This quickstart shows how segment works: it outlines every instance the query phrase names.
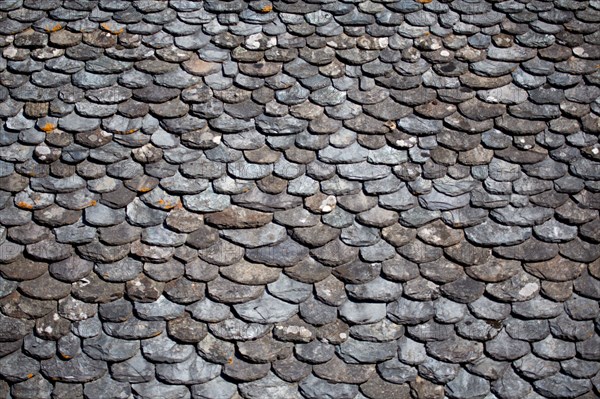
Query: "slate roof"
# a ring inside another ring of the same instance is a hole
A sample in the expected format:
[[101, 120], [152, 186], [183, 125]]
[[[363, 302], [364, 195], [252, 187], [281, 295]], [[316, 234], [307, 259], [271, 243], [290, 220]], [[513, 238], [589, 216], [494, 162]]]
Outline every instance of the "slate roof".
[[600, 392], [600, 143], [600, 1], [373, 0], [369, 1], [1, 0], [0, 17], [0, 398], [309, 398], [388, 399], [401, 398], [594, 398]]

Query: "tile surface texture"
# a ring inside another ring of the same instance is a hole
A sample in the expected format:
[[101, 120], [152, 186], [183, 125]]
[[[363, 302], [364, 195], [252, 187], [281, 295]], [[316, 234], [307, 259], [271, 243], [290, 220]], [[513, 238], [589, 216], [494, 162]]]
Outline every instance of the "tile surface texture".
[[337, 399], [478, 399], [596, 398], [600, 392], [600, 1], [369, 0], [198, 1], [178, 0], [0, 0], [0, 398]]

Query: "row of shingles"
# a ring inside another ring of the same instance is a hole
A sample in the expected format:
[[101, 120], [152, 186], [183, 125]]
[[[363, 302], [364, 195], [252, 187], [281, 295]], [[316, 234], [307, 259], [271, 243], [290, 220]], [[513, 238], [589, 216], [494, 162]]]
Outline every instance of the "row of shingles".
[[[360, 382], [354, 380], [357, 378], [362, 382], [364, 377], [357, 377], [360, 373], [361, 368], [357, 367], [353, 370], [352, 376], [348, 376], [344, 377], [343, 375], [346, 371], [350, 371], [351, 366], [350, 369], [342, 363], [338, 360], [332, 360], [332, 363], [327, 363], [327, 366], [322, 367], [320, 370], [324, 377], [335, 381], [336, 378], [341, 380], [337, 382], [343, 381], [350, 382]], [[328, 354], [325, 358], [312, 358], [306, 356], [310, 356], [311, 351], [321, 351], [325, 348], [320, 348], [322, 344], [315, 343], [311, 349], [305, 348], [296, 351], [297, 354], [310, 362], [324, 362], [332, 358], [333, 352], [333, 348], [329, 345], [326, 346], [330, 349], [324, 352]], [[340, 293], [340, 287], [339, 282], [335, 283], [336, 279], [331, 279], [325, 283], [323, 283], [321, 289], [323, 290], [321, 293], [322, 299], [323, 299], [330, 304], [336, 303], [336, 302], [344, 299], [342, 297], [334, 298], [331, 294], [327, 294], [327, 289], [330, 284], [334, 284], [337, 290], [337, 295], [343, 295], [344, 292]], [[315, 316], [314, 321], [316, 323], [321, 323], [325, 320], [319, 320], [317, 319], [313, 309], [313, 315], [309, 314], [310, 310], [316, 306], [321, 308], [321, 310], [325, 310], [323, 304], [317, 305], [319, 303], [317, 302], [313, 305], [307, 305], [302, 308], [301, 306], [301, 315], [304, 315], [305, 318], [314, 318], [311, 316]], [[329, 210], [325, 211], [328, 212], [331, 208], [331, 204], [328, 205], [319, 201], [325, 199], [327, 203], [327, 198], [317, 196], [316, 198], [308, 199], [308, 203], [313, 203], [313, 210], [319, 212], [323, 212], [317, 207], [322, 206], [326, 207], [329, 206]], [[297, 379], [302, 377], [306, 375], [310, 370], [303, 367], [297, 371], [295, 376], [286, 376], [287, 379]], [[340, 262], [337, 260], [333, 259], [332, 254], [335, 255], [335, 249], [330, 253], [324, 253], [323, 255], [326, 257], [330, 257], [330, 262]], [[275, 370], [279, 370], [280, 376], [284, 376], [285, 366], [283, 364]], [[328, 385], [321, 380], [321, 389], [332, 388]], [[328, 368], [332, 368], [334, 366], [338, 366], [333, 369], [333, 374], [328, 373], [323, 371]], [[330, 321], [335, 320], [335, 312], [333, 313], [330, 311], [326, 313], [334, 317]], [[288, 218], [295, 214], [299, 214], [298, 210], [293, 213], [289, 212]], [[293, 361], [284, 363], [291, 363], [286, 367], [292, 367], [296, 362]], [[310, 234], [305, 234], [306, 240], [309, 240], [311, 236]], [[283, 215], [279, 217], [279, 221], [285, 221], [284, 217]], [[344, 386], [344, 389], [352, 389], [351, 386]], [[329, 232], [329, 237], [334, 238], [330, 236], [335, 232]], [[352, 256], [356, 256], [356, 251], [351, 251], [355, 254]], [[357, 264], [356, 267], [360, 267], [360, 264]], [[305, 310], [304, 314], [303, 314], [302, 310]], [[322, 241], [321, 244], [325, 242], [327, 241]], [[316, 356], [316, 353], [311, 356]], [[276, 221], [277, 219], [277, 213], [276, 215]], [[311, 193], [309, 192], [304, 195]], [[309, 76], [304, 76], [307, 78]], [[310, 221], [307, 223], [311, 223]], [[305, 244], [307, 243], [305, 240]]]
[[[64, 335], [64, 337], [58, 342], [59, 352], [65, 358], [76, 355], [78, 344], [78, 338], [74, 335], [68, 333], [69, 329], [69, 322], [64, 319], [61, 320], [57, 313], [49, 317], [50, 322], [44, 323], [44, 320], [38, 320], [38, 324], [37, 328], [38, 334], [45, 338], [58, 339], [59, 336]], [[48, 280], [48, 275], [46, 274], [39, 278], [27, 283], [21, 284], [21, 291], [37, 299], [50, 299], [49, 295], [54, 295], [44, 290], [39, 291], [33, 290], [27, 290], [28, 283], [32, 283], [39, 288], [47, 289], [50, 291], [54, 290], [56, 296], [60, 292], [64, 292], [63, 286], [57, 280]], [[40, 354], [43, 352], [36, 353], [36, 343], [32, 335], [28, 336], [29, 340], [26, 344], [26, 346], [31, 345], [31, 353], [35, 356], [39, 355], [42, 358], [47, 358], [48, 347], [46, 344], [46, 353]], [[37, 389], [42, 390], [45, 388], [38, 377], [24, 385], [29, 385], [31, 389]], [[26, 308], [28, 306], [27, 301], [18, 301], [17, 299], [16, 303], [5, 302], [5, 311], [10, 308], [11, 305], [17, 308], [25, 306]], [[26, 200], [33, 198], [39, 202], [40, 198], [36, 198], [35, 194], [29, 193], [23, 193], [25, 198], [20, 203], [23, 207], [27, 207], [28, 204]], [[33, 231], [34, 235], [43, 236], [49, 232], [39, 231]], [[25, 232], [21, 232], [22, 237], [18, 238], [27, 240], [31, 239], [32, 235], [26, 236]], [[45, 260], [59, 260], [54, 258], [54, 254], [43, 254], [48, 258]], [[95, 311], [91, 308], [88, 307], [85, 311], [90, 312], [89, 316], [93, 315]], [[21, 375], [17, 375], [20, 371], [15, 371], [15, 378], [28, 378]], [[22, 362], [23, 366], [31, 366], [31, 361]], [[60, 274], [57, 269], [60, 269], [60, 265], [55, 264], [57, 267], [53, 269]], [[33, 204], [28, 208], [32, 208], [36, 205], [41, 205], [39, 204]], [[91, 270], [91, 265], [88, 265], [88, 271]], [[94, 364], [89, 365], [93, 370]], [[50, 357], [52, 356], [52, 352], [50, 349]], [[67, 188], [64, 192], [69, 192]], [[15, 230], [15, 235], [19, 235], [18, 234]], [[44, 326], [44, 324], [49, 324], [51, 325]], [[48, 215], [47, 218], [48, 218], [53, 215]], [[66, 302], [62, 302], [61, 306], [65, 303]], [[42, 199], [45, 195], [41, 195]], [[71, 313], [72, 317], [76, 317]], [[59, 222], [59, 223], [64, 222], [64, 220]], [[61, 170], [59, 168], [54, 170]], [[18, 360], [17, 363], [21, 363]], [[51, 298], [58, 299], [53, 297]]]
[[[90, 297], [86, 298], [87, 300], [92, 299], [91, 295], [92, 296], [96, 296], [99, 295], [98, 291], [91, 293]], [[109, 219], [108, 223], [103, 223], [103, 225], [110, 224], [110, 220]], [[52, 329], [47, 329], [47, 331], [48, 333], [52, 331]], [[57, 334], [60, 334], [60, 332], [57, 332]], [[73, 346], [76, 347], [75, 343]], [[64, 329], [65, 328], [61, 329], [64, 330]], [[100, 287], [95, 287], [98, 288]], [[42, 295], [44, 294], [39, 294]], [[96, 219], [98, 219], [97, 217]], [[23, 288], [25, 288], [24, 286]], [[50, 288], [52, 288], [51, 286]], [[56, 288], [55, 286], [54, 288]], [[94, 299], [96, 299], [95, 297]], [[64, 327], [63, 325], [62, 327]], [[72, 353], [71, 355], [73, 355]], [[66, 354], [65, 356], [67, 356]], [[52, 372], [51, 370], [50, 372]], [[64, 331], [63, 332], [64, 334]], [[72, 342], [72, 339], [71, 340]]]
[[[332, 373], [330, 376], [331, 379], [331, 375], [333, 375]], [[329, 298], [330, 300], [332, 299], [330, 298]], [[327, 375], [327, 373], [324, 374]], [[338, 288], [339, 288], [339, 287], [338, 286]], [[332, 365], [333, 367], [333, 364]], [[348, 378], [349, 378], [349, 377], [348, 376]]]
[[[557, 259], [559, 259], [558, 257]], [[560, 309], [560, 308], [559, 307], [559, 309]], [[541, 345], [540, 344], [540, 346], [541, 346]]]
[[[13, 316], [28, 318], [29, 317], [38, 318], [49, 312], [56, 310], [56, 301], [51, 301], [51, 299], [59, 299], [58, 296], [65, 293], [65, 286], [56, 280], [49, 280], [47, 274], [44, 275], [47, 265], [43, 263], [34, 263], [29, 267], [22, 268], [22, 272], [26, 272], [22, 279], [29, 279], [37, 276], [41, 274], [44, 281], [50, 283], [50, 291], [38, 292], [35, 286], [30, 286], [26, 283], [21, 284], [23, 293], [28, 294], [35, 299], [28, 298], [24, 295], [22, 301], [19, 293], [14, 292], [9, 299], [3, 302], [3, 311]], [[45, 43], [37, 43], [37, 41], [43, 41], [44, 35], [38, 35], [34, 32], [29, 32], [15, 38], [15, 44], [18, 45], [22, 43], [24, 47], [32, 46], [34, 48]], [[30, 199], [32, 193], [25, 192], [21, 202], [20, 203], [26, 208], [43, 207], [43, 205], [48, 205], [47, 201], [54, 196], [53, 194], [39, 195], [35, 199], [37, 203], [29, 204], [27, 200]], [[33, 234], [29, 235], [21, 233], [21, 239], [33, 242], [44, 237], [49, 235], [47, 229], [39, 227], [36, 232], [34, 228]], [[13, 120], [19, 129], [31, 129], [33, 125], [29, 126], [22, 117]], [[43, 334], [47, 334], [52, 333], [52, 328], [44, 328], [44, 320], [38, 320], [36, 327]], [[23, 140], [34, 140], [33, 143], [37, 143], [34, 139], [39, 139], [34, 132], [29, 131], [29, 135], [23, 135]], [[23, 376], [17, 369], [14, 376], [19, 380], [26, 379], [34, 374], [33, 372], [29, 377], [26, 372]], [[27, 333], [17, 327], [15, 336], [15, 331], [11, 332], [14, 338], [19, 338], [19, 335]], [[26, 358], [22, 360], [27, 360], [22, 363], [25, 368], [29, 367], [34, 368], [31, 359]], [[17, 62], [13, 70], [21, 72], [27, 72], [27, 69], [20, 70], [19, 66], [25, 66], [27, 62], [20, 64]], [[28, 54], [28, 50], [22, 50], [20, 55], [18, 49], [14, 52], [18, 57], [21, 55], [27, 58]], [[43, 57], [48, 55], [43, 50], [32, 53], [37, 57]], [[27, 221], [25, 216], [22, 214], [20, 220], [15, 220], [17, 225]], [[2, 271], [11, 275], [11, 270], [14, 265], [10, 265]], [[34, 61], [28, 64], [35, 69], [29, 72], [32, 72], [37, 69]], [[68, 331], [68, 322], [61, 325], [64, 334], [65, 326]], [[32, 106], [29, 111], [36, 112], [38, 107]], [[22, 260], [25, 262], [20, 262], [21, 266], [27, 265], [27, 261]], [[27, 97], [27, 91], [18, 93]], [[50, 96], [57, 94], [49, 89]], [[48, 300], [45, 304], [36, 300]], [[50, 294], [51, 289], [55, 289], [55, 294]], [[15, 107], [17, 113], [21, 107]], [[35, 381], [40, 380], [38, 375]], [[5, 74], [5, 79], [10, 77]], [[18, 279], [20, 276], [13, 276]], [[11, 54], [9, 50], [6, 54]], [[43, 112], [43, 107], [39, 107]], [[62, 168], [56, 168], [57, 171]], [[16, 322], [18, 327], [20, 323]], [[56, 315], [57, 320], [59, 315]], [[37, 367], [39, 370], [39, 363]]]
[[[553, 321], [557, 324], [552, 325], [552, 333], [562, 339], [570, 340], [574, 337], [567, 337], [567, 334], [561, 334], [560, 329], [555, 326], [561, 323], [575, 325], [578, 323], [571, 320], [567, 317], [565, 317], [559, 321], [557, 320]], [[534, 353], [539, 356], [543, 357], [550, 356], [550, 357], [555, 356], [560, 357], [560, 354], [552, 354], [544, 353], [544, 347], [547, 342], [553, 341], [553, 338], [548, 338], [543, 341], [533, 346]], [[519, 316], [527, 316], [522, 312], [530, 313], [524, 310], [536, 301], [529, 301], [531, 302], [526, 302], [517, 306], [518, 309], [513, 309], [513, 313]], [[531, 373], [531, 369], [527, 370], [529, 359], [525, 360], [525, 358], [514, 365], [520, 369], [523, 374], [527, 375], [528, 371]], [[571, 269], [575, 271], [573, 275], [565, 276], [561, 276], [562, 279], [569, 280], [577, 276], [585, 266], [580, 264], [571, 268]], [[574, 345], [561, 342], [567, 352], [574, 349]], [[531, 172], [534, 176], [539, 177], [539, 174], [536, 175], [536, 171], [538, 171], [542, 168], [531, 168], [526, 172]], [[520, 256], [515, 254], [501, 253], [500, 256], [506, 256], [511, 257], [511, 255], [516, 256], [518, 258], [528, 258], [525, 256]], [[569, 370], [565, 364], [564, 370], [569, 374], [577, 378], [577, 373], [573, 374], [573, 370]], [[562, 261], [569, 263], [569, 260], [562, 260], [559, 256], [553, 260], [560, 263]], [[555, 313], [559, 312], [563, 309], [556, 304], [553, 305], [556, 309]], [[585, 333], [580, 337], [575, 339], [575, 340], [588, 338]], [[557, 254], [551, 251], [551, 254], [539, 255], [540, 256], [552, 256]], [[539, 384], [542, 390], [546, 383], [542, 382]], [[545, 375], [538, 375], [536, 379], [545, 377]], [[545, 237], [547, 241], [552, 241], [551, 237]], [[547, 168], [545, 172], [549, 173], [551, 168]], [[563, 378], [557, 374], [557, 380]], [[552, 177], [549, 176], [543, 176], [548, 179]], [[562, 299], [554, 297], [553, 299], [561, 300]], [[536, 362], [535, 357], [533, 357], [533, 362]], [[564, 167], [563, 173], [567, 170]], [[557, 178], [561, 176], [556, 176], [552, 178]], [[545, 292], [548, 294], [553, 291]], [[586, 328], [582, 328], [582, 330], [586, 330]], [[523, 388], [526, 384], [522, 384]], [[531, 272], [531, 269], [526, 269]], [[558, 278], [558, 275], [553, 277]], [[543, 302], [543, 299], [538, 301]], [[532, 268], [536, 271], [535, 267]], [[569, 294], [564, 297], [570, 296]], [[576, 260], [582, 260], [581, 258]], [[554, 367], [557, 367], [555, 363]], [[573, 301], [577, 298], [575, 297]], [[589, 329], [588, 325], [587, 329]]]
[[[154, 372], [163, 380], [172, 383], [200, 383], [216, 376], [220, 368], [214, 365], [210, 366], [194, 353], [193, 347], [189, 345], [178, 345], [168, 339], [163, 333], [153, 341], [145, 340], [142, 350], [145, 358], [139, 354], [110, 369], [114, 379], [130, 382], [145, 382], [133, 387], [136, 392], [143, 393], [160, 392], [171, 395], [187, 395], [187, 389], [183, 386], [170, 389], [154, 380]], [[146, 266], [146, 271], [155, 281], [141, 277], [142, 283], [148, 283], [141, 292], [128, 291], [129, 296], [141, 301], [158, 299], [157, 303], [153, 303], [145, 310], [147, 319], [170, 319], [183, 313], [183, 306], [173, 304], [160, 295], [163, 287], [160, 281], [178, 277], [172, 274], [173, 269], [182, 272], [181, 262], [169, 262], [170, 275], [164, 275], [166, 269], [158, 268], [152, 275]], [[152, 193], [147, 194], [149, 201], [154, 201], [154, 205], [169, 210], [176, 202], [176, 198], [168, 194], [192, 194], [205, 189], [201, 180], [195, 181], [195, 187], [191, 191], [186, 187], [185, 179], [176, 175], [174, 181], [165, 181], [163, 186], [167, 192]], [[159, 333], [160, 326], [155, 330], [142, 332], [142, 336], [137, 335], [129, 336], [131, 330], [119, 323], [112, 332], [116, 337], [140, 339]], [[151, 245], [164, 245], [162, 238], [172, 239], [167, 231], [157, 226], [158, 230], [152, 234], [147, 230], [148, 236], [141, 239]], [[179, 122], [184, 124], [178, 131], [177, 122], [163, 127], [175, 133], [184, 133], [200, 126], [190, 118]], [[152, 252], [149, 247], [142, 247], [140, 253], [149, 254], [146, 260], [163, 261], [170, 255], [168, 251], [163, 252], [159, 250]], [[161, 116], [179, 116], [184, 112], [178, 108], [186, 107], [180, 103], [176, 104], [172, 103], [162, 107], [165, 112]], [[190, 158], [190, 151], [170, 153], [167, 147], [164, 158], [176, 163], [182, 159]], [[174, 221], [167, 226], [177, 226], [176, 230], [198, 229], [197, 222], [189, 221], [181, 226]], [[191, 249], [179, 251], [178, 258], [188, 260], [195, 255]], [[155, 367], [147, 360], [161, 362], [176, 362], [173, 366], [166, 365]], [[168, 242], [173, 245], [180, 245], [185, 239], [185, 234], [176, 234], [178, 243]], [[173, 168], [162, 175], [159, 166], [156, 170], [159, 177], [164, 178], [172, 174]], [[142, 306], [134, 303], [138, 317], [144, 313]], [[174, 352], [170, 355], [162, 349], [165, 345], [174, 347]], [[196, 287], [192, 285], [193, 294], [200, 295], [202, 286]], [[169, 333], [177, 336], [174, 326]], [[132, 325], [145, 325], [134, 320]], [[135, 280], [127, 288], [137, 286]], [[176, 113], [166, 115], [174, 108]], [[202, 324], [193, 324], [201, 330]], [[179, 220], [187, 215], [179, 215]], [[221, 385], [215, 389], [223, 389]], [[163, 83], [170, 82], [167, 78]], [[194, 137], [186, 138], [191, 141]], [[143, 218], [144, 211], [140, 210]], [[228, 388], [231, 391], [231, 383]]]
[[[222, 97], [231, 100], [235, 104], [225, 103], [225, 115], [210, 122], [211, 126], [231, 134], [224, 137], [225, 143], [240, 146], [250, 164], [241, 160], [229, 163], [228, 172], [236, 179], [256, 179], [267, 177], [275, 167], [270, 166], [280, 155], [263, 144], [264, 140], [253, 131], [238, 134], [240, 128], [248, 129], [248, 122], [232, 123], [232, 117], [246, 119], [257, 116], [262, 112], [262, 108], [238, 95], [230, 94], [224, 91]], [[243, 339], [256, 338], [231, 335], [231, 325], [240, 328], [245, 324], [240, 320], [231, 319], [228, 311], [221, 315], [210, 314], [205, 309], [210, 304], [209, 308], [220, 307], [209, 299], [193, 305], [196, 312], [192, 311], [194, 316], [217, 324], [209, 325], [212, 335], [206, 340], [199, 344], [199, 350], [210, 360], [226, 364], [224, 372], [228, 377], [241, 382], [264, 377], [270, 368], [268, 361], [278, 355], [271, 352], [262, 354], [256, 352], [251, 344], [245, 348], [255, 355], [250, 359], [261, 363], [253, 365], [235, 357], [233, 353], [234, 345], [220, 339]], [[235, 254], [233, 259], [222, 259], [216, 260], [222, 267], [221, 272], [225, 278], [220, 277], [208, 283], [208, 292], [212, 299], [233, 303], [256, 298], [265, 289], [261, 286], [251, 287], [236, 285], [238, 283], [263, 284], [274, 279], [273, 271], [266, 270], [264, 266], [237, 262], [230, 266], [225, 266], [238, 260], [241, 255]], [[236, 83], [246, 89], [256, 89], [252, 96], [259, 104], [266, 103], [265, 108], [273, 112], [280, 112], [274, 102], [267, 103], [270, 93], [256, 90], [265, 82], [269, 83], [269, 77], [278, 72], [278, 63], [263, 63], [261, 51], [272, 44], [258, 38], [254, 43], [246, 42], [246, 46], [258, 51], [246, 51], [239, 47], [236, 56], [238, 61], [256, 62], [256, 68], [240, 66], [239, 71], [251, 76], [244, 79], [242, 75], [237, 74]], [[269, 233], [278, 241], [284, 238], [286, 232], [278, 225], [259, 223], [251, 225], [260, 230], [241, 233], [227, 229], [224, 235], [239, 244], [253, 246], [269, 244], [262, 235]], [[263, 306], [273, 306], [277, 312], [282, 308], [289, 316], [289, 306], [267, 294], [258, 299], [263, 301]], [[261, 186], [273, 195], [283, 181], [277, 184], [268, 180]], [[231, 188], [237, 191], [229, 194], [238, 194], [253, 187], [241, 181]], [[264, 334], [269, 331], [264, 328], [255, 326], [248, 334]], [[224, 384], [231, 386], [219, 378], [212, 382], [218, 387]], [[228, 247], [221, 249], [226, 252], [231, 245], [223, 241], [216, 245]], [[271, 79], [271, 87], [277, 87], [277, 79]], [[243, 141], [247, 138], [257, 142], [249, 145]], [[271, 375], [272, 384], [282, 381]], [[230, 221], [224, 227], [238, 227]], [[204, 259], [216, 261], [208, 253]], [[281, 346], [275, 345], [274, 352], [282, 350]], [[275, 52], [269, 61], [278, 60]], [[222, 42], [231, 41], [231, 37], [224, 37]], [[263, 320], [259, 317], [262, 322], [269, 322], [277, 319]], [[250, 216], [247, 211], [240, 210], [246, 216]], [[223, 310], [228, 308], [220, 305]], [[239, 352], [245, 351], [238, 347]]]

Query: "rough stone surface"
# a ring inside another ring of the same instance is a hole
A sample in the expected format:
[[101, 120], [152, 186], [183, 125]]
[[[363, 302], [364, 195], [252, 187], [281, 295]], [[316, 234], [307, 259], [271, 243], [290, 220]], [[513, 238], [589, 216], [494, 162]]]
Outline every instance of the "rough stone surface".
[[598, 396], [600, 288], [600, 150], [599, 1], [316, 1], [60, 1], [0, 0], [0, 398], [346, 398], [350, 399], [427, 398], [590, 398]]

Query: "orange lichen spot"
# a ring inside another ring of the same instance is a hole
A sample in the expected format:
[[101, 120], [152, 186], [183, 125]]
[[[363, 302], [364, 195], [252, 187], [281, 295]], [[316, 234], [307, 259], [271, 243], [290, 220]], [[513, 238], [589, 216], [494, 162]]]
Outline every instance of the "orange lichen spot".
[[144, 186], [138, 189], [140, 190], [137, 191], [144, 193], [151, 191], [151, 188], [149, 187]]
[[165, 206], [164, 204], [164, 209], [169, 210], [175, 208], [176, 204], [168, 203]]
[[56, 127], [56, 125], [49, 122], [48, 122], [39, 128], [43, 131], [48, 133], [49, 132], [53, 131]]
[[30, 373], [25, 376], [29, 379], [33, 378], [34, 374]]
[[89, 204], [89, 206], [95, 206], [97, 205], [97, 201], [95, 200], [91, 200]]
[[230, 364], [234, 363], [233, 362], [233, 357], [231, 357], [227, 359], [227, 363]]
[[106, 23], [102, 23], [101, 25], [100, 23], [101, 28], [115, 35], [118, 35], [124, 32], [124, 29], [122, 28], [117, 30], [113, 30], [110, 26], [110, 25]]
[[269, 4], [270, 5], [266, 5], [262, 7], [260, 11], [263, 13], [268, 13], [272, 11], [273, 10], [273, 6]]
[[165, 201], [164, 199], [160, 199], [156, 202], [165, 209], [170, 209], [174, 208], [177, 204], [169, 201]]
[[427, 4], [432, 2], [432, 0], [416, 0], [416, 2], [423, 4]]
[[63, 27], [59, 22], [51, 27], [48, 27], [44, 29], [48, 32], [55, 32], [61, 30]]
[[122, 130], [124, 131], [118, 130], [117, 129], [116, 134], [127, 135], [131, 134], [137, 131], [137, 129], [131, 129], [127, 130]]
[[183, 209], [183, 204], [181, 200], [178, 200], [174, 208], [177, 209]]
[[391, 120], [388, 121], [383, 124], [390, 129], [392, 130], [396, 129], [397, 126], [395, 122]]
[[30, 204], [24, 201], [21, 201], [16, 204], [17, 206], [18, 207], [24, 209], [33, 209], [33, 205]]

